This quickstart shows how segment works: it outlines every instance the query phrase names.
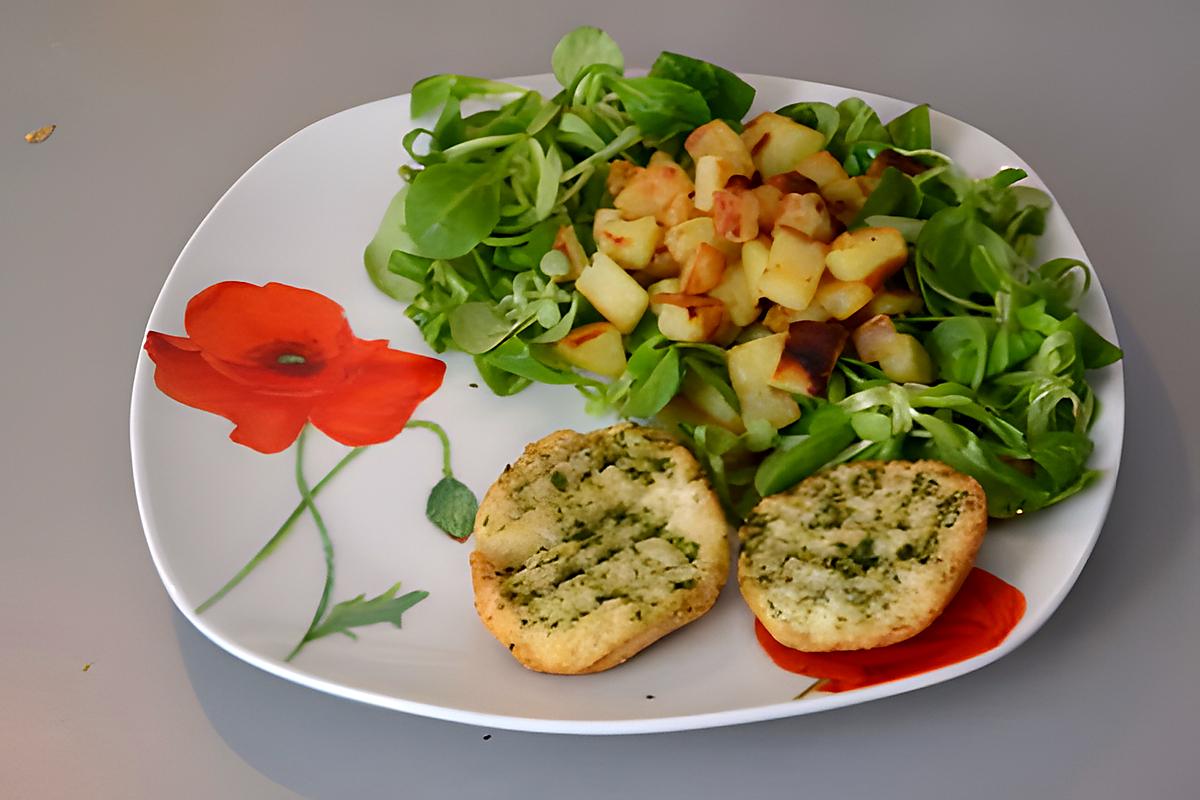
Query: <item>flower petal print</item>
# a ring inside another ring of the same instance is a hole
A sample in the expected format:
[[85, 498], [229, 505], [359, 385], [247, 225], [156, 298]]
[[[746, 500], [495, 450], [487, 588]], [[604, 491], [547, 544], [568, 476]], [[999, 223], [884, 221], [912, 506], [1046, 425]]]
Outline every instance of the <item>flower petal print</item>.
[[418, 405], [440, 387], [446, 367], [440, 360], [390, 349], [386, 340], [361, 340], [353, 334], [340, 305], [316, 292], [278, 283], [262, 285], [230, 281], [211, 286], [189, 300], [185, 316], [186, 338], [150, 331], [144, 347], [156, 366], [155, 384], [175, 401], [228, 418], [236, 426], [229, 438], [262, 453], [278, 453], [292, 444], [307, 421], [343, 445], [362, 446], [388, 441], [401, 431]]

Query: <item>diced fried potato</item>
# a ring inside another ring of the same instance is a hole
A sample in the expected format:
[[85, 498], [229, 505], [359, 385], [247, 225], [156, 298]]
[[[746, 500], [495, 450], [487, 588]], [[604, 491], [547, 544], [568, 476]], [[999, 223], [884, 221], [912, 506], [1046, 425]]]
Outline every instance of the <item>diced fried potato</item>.
[[[636, 219], [651, 215], [662, 224], [672, 224], [673, 215], [678, 215], [680, 202], [677, 198], [681, 195], [687, 198], [695, 190], [692, 182], [685, 171], [677, 164], [670, 162], [656, 164], [634, 174], [614, 200], [614, 205], [625, 219]], [[684, 220], [675, 218], [673, 225]]]
[[933, 364], [929, 354], [915, 337], [897, 332], [890, 317], [883, 315], [877, 315], [855, 329], [851, 337], [858, 355], [863, 361], [878, 362], [882, 371], [892, 380], [899, 382], [930, 383], [934, 378]]
[[735, 167], [728, 161], [720, 156], [712, 155], [703, 155], [696, 161], [695, 172], [695, 191], [694, 202], [695, 208], [701, 211], [713, 211], [713, 195], [718, 191], [724, 189], [729, 180], [735, 174]]
[[842, 352], [848, 337], [845, 328], [838, 324], [812, 321], [798, 321], [790, 326], [784, 351], [770, 382], [772, 386], [792, 394], [823, 395], [835, 365]]
[[773, 332], [780, 333], [785, 332], [790, 324], [789, 314], [790, 310], [777, 304], [771, 304], [767, 311], [763, 317], [762, 324]]
[[642, 286], [647, 286], [655, 282], [667, 278], [678, 277], [682, 268], [671, 256], [665, 245], [660, 243], [655, 252], [649, 264], [644, 268], [633, 272], [634, 277]]
[[647, 164], [651, 167], [666, 164], [677, 164], [676, 160], [669, 152], [662, 150], [655, 150], [652, 154]]
[[781, 333], [753, 339], [730, 349], [728, 353], [728, 367], [732, 385], [741, 405], [741, 416], [746, 423], [756, 419], [765, 420], [775, 428], [780, 428], [800, 418], [800, 410], [795, 400], [787, 393], [769, 386], [769, 381], [774, 374], [784, 350], [787, 334]]
[[709, 217], [695, 217], [666, 230], [664, 241], [673, 259], [681, 265], [686, 264], [700, 243], [707, 243], [719, 250], [730, 260], [740, 257], [741, 245], [730, 242], [717, 235], [713, 220]]
[[611, 322], [597, 322], [574, 329], [555, 344], [555, 350], [559, 356], [576, 367], [601, 375], [614, 378], [619, 376], [624, 372], [626, 365], [626, 357], [621, 332]]
[[755, 240], [742, 244], [741, 261], [750, 294], [756, 300], [762, 296], [759, 286], [760, 281], [770, 262], [770, 250], [773, 242], [767, 237], [760, 237]]
[[593, 240], [598, 243], [601, 238], [602, 233], [611, 223], [622, 221], [622, 216], [618, 210], [610, 208], [601, 208], [596, 211], [594, 215], [593, 226]]
[[804, 310], [794, 310], [778, 305], [773, 305], [764, 316], [763, 323], [766, 327], [775, 332], [784, 332], [788, 330], [792, 323], [799, 321], [813, 321], [822, 322], [832, 319], [832, 315], [814, 299]]
[[824, 391], [824, 387], [818, 388], [819, 382], [818, 378], [812, 374], [804, 364], [790, 355], [785, 351], [768, 383], [774, 388], [795, 395], [799, 394], [813, 396], [819, 396]]
[[682, 223], [693, 217], [696, 211], [692, 198], [686, 194], [678, 194], [656, 218], [666, 229]]
[[624, 159], [611, 162], [606, 180], [606, 188], [610, 196], [615, 197], [621, 193], [633, 176], [640, 172], [643, 168], [630, 161]]
[[622, 334], [628, 334], [635, 328], [648, 306], [649, 296], [631, 275], [606, 254], [601, 252], [594, 255], [591, 265], [585, 268], [575, 284], [575, 288], [586, 298], [599, 313], [615, 325]]
[[822, 150], [809, 156], [796, 166], [796, 172], [808, 178], [822, 188], [832, 183], [850, 178], [841, 164], [829, 151]]
[[721, 324], [708, 340], [713, 344], [723, 348], [727, 348], [734, 343], [742, 331], [742, 327], [733, 323], [729, 316], [728, 309], [727, 309], [722, 319]]
[[554, 282], [572, 281], [578, 278], [589, 261], [572, 225], [564, 225], [559, 228], [553, 244], [553, 249], [557, 250], [566, 256], [569, 266], [568, 274], [553, 277]]
[[892, 380], [901, 383], [913, 383], [928, 384], [932, 382], [935, 375], [932, 361], [928, 353], [916, 338], [908, 334], [897, 334], [888, 350], [879, 360], [881, 370]]
[[663, 336], [674, 341], [691, 342], [704, 342], [712, 338], [720, 326], [724, 316], [724, 305], [716, 298], [681, 294], [658, 294], [651, 299], [659, 305], [658, 320], [658, 327]]
[[770, 231], [774, 226], [780, 210], [780, 206], [783, 194], [778, 188], [769, 184], [763, 184], [751, 190], [758, 200], [759, 213], [758, 220], [760, 230]]
[[752, 293], [746, 273], [740, 261], [726, 266], [719, 284], [710, 290], [709, 295], [723, 301], [730, 321], [735, 325], [744, 326], [756, 320], [759, 314], [757, 297]]
[[746, 125], [741, 137], [752, 157], [754, 163], [764, 179], [794, 170], [803, 159], [824, 147], [825, 140], [821, 133], [775, 113], [765, 111]]
[[813, 180], [795, 170], [774, 176], [766, 180], [764, 185], [769, 185], [779, 189], [782, 194], [806, 194], [818, 191], [819, 187]]
[[738, 193], [753, 190], [755, 182], [750, 177], [739, 175], [733, 175], [729, 180], [725, 188], [731, 192]]
[[757, 283], [758, 291], [763, 297], [791, 309], [800, 310], [807, 308], [815, 295], [822, 275], [828, 246], [790, 228], [776, 226], [767, 266]]
[[758, 237], [758, 198], [750, 191], [733, 192], [726, 190], [720, 190], [713, 195], [713, 217], [717, 235], [731, 242], [743, 243]]
[[714, 120], [697, 128], [687, 137], [684, 146], [697, 165], [697, 184], [699, 184], [699, 163], [704, 156], [713, 156], [724, 160], [729, 166], [733, 174], [751, 176], [756, 168], [747, 147], [741, 138], [724, 120]]
[[715, 244], [717, 237], [714, 223], [710, 217], [696, 217], [667, 229], [664, 239], [667, 248], [674, 260], [681, 265], [686, 264], [700, 243]]
[[875, 289], [882, 285], [883, 281], [902, 268], [908, 260], [908, 245], [899, 230], [888, 227], [871, 227], [844, 232], [834, 241], [826, 258], [826, 265], [832, 275], [840, 280], [863, 282]]
[[670, 295], [679, 294], [681, 289], [681, 284], [678, 277], [664, 279], [649, 285], [646, 289], [650, 299], [649, 306], [649, 310], [656, 315], [660, 312], [662, 304], [655, 301], [655, 297], [659, 295]]
[[692, 258], [685, 264], [681, 273], [681, 292], [689, 294], [702, 294], [716, 287], [722, 279], [726, 266], [725, 255], [708, 243], [701, 243], [693, 253]]
[[821, 187], [821, 193], [828, 204], [831, 214], [844, 224], [849, 225], [861, 210], [866, 201], [868, 194], [864, 181], [859, 177], [853, 178], [847, 178], [830, 182]]
[[615, 221], [623, 220], [622, 214], [616, 209], [610, 208], [600, 208], [594, 213], [593, 230], [593, 236], [595, 237], [596, 233], [601, 227]]
[[851, 338], [859, 358], [867, 362], [877, 362], [889, 351], [893, 341], [898, 334], [890, 317], [881, 314], [873, 317], [854, 329]]
[[873, 316], [880, 314], [892, 316], [909, 313], [916, 313], [922, 310], [923, 304], [920, 295], [909, 290], [903, 289], [879, 289], [864, 310]]
[[818, 193], [783, 195], [775, 224], [796, 230], [820, 242], [827, 243], [833, 240], [833, 224], [824, 201]]
[[815, 300], [836, 319], [845, 320], [852, 316], [869, 302], [873, 295], [873, 290], [866, 283], [855, 281], [841, 281], [827, 274], [816, 290]]
[[611, 258], [624, 268], [632, 270], [642, 269], [650, 263], [662, 239], [663, 231], [651, 215], [632, 220], [615, 219], [597, 212], [594, 228], [594, 236], [598, 250]]

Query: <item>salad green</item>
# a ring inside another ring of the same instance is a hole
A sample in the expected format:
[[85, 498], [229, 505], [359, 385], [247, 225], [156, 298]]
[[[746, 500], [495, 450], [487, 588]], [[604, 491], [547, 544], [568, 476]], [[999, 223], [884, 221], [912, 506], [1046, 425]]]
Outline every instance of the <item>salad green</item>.
[[[1086, 373], [1116, 362], [1122, 354], [1073, 311], [1091, 281], [1089, 267], [1076, 259], [1035, 260], [1051, 201], [1042, 191], [1017, 184], [1027, 174], [1014, 168], [974, 180], [933, 147], [929, 107], [921, 104], [885, 124], [865, 100], [793, 103], [777, 113], [822, 134], [826, 148], [852, 178], [888, 162], [865, 202], [846, 228], [895, 227], [909, 244], [909, 260], [896, 279], [921, 299], [923, 310], [894, 316], [895, 330], [916, 337], [931, 357], [938, 379], [928, 384], [894, 382], [875, 365], [844, 355], [838, 359], [824, 397], [796, 396], [802, 416], [779, 430], [759, 420], [747, 420], [744, 432], [714, 423], [673, 421], [668, 404], [687, 386], [714, 393], [738, 410], [724, 346], [668, 340], [649, 312], [623, 340], [628, 359], [623, 373], [609, 381], [581, 373], [561, 358], [553, 343], [603, 316], [573, 287], [567, 257], [554, 245], [561, 229], [570, 228], [588, 255], [596, 251], [592, 224], [598, 210], [614, 205], [606, 180], [616, 160], [645, 166], [657, 150], [691, 167], [683, 141], [692, 130], [712, 120], [726, 120], [736, 132], [754, 100], [754, 89], [727, 69], [665, 51], [645, 77], [625, 77], [622, 51], [606, 33], [583, 27], [565, 36], [553, 50], [552, 67], [562, 89], [551, 98], [510, 84], [453, 74], [428, 77], [412, 87], [412, 114], [423, 124], [403, 137], [412, 165], [399, 169], [405, 183], [391, 203], [365, 255], [366, 269], [380, 290], [407, 304], [406, 312], [434, 351], [459, 350], [472, 356], [485, 384], [501, 397], [515, 394], [535, 382], [575, 386], [591, 411], [672, 423], [701, 458], [731, 515], [742, 516], [761, 496], [781, 491], [824, 466], [863, 459], [935, 458], [973, 476], [985, 487], [992, 516], [1006, 517], [1051, 505], [1081, 490], [1096, 476], [1086, 465], [1093, 446], [1088, 433], [1098, 409]], [[492, 99], [491, 108], [467, 113], [467, 102]], [[752, 324], [742, 338], [765, 332]]]

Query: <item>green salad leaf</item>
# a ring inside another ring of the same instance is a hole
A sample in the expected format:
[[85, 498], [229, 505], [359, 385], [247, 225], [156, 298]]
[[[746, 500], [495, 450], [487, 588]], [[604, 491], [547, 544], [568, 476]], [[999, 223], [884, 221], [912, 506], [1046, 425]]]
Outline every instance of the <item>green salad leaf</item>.
[[856, 436], [850, 415], [837, 405], [826, 405], [809, 415], [805, 427], [805, 432], [794, 438], [785, 437], [785, 444], [766, 457], [758, 468], [754, 480], [756, 490], [764, 496], [776, 493], [793, 485], [833, 461], [842, 451], [853, 443]]
[[909, 218], [915, 218], [921, 211], [923, 196], [915, 181], [894, 167], [888, 167], [884, 172], [879, 184], [871, 193], [863, 207], [849, 227], [853, 229], [867, 225], [869, 218], [882, 215]]
[[416, 248], [416, 254], [432, 258], [455, 258], [469, 253], [494, 229], [500, 218], [499, 172], [495, 165], [467, 162], [435, 164], [420, 172], [412, 182], [405, 205], [405, 227]]
[[405, 219], [405, 201], [409, 186], [405, 186], [396, 193], [385, 212], [375, 236], [368, 245], [364, 254], [364, 262], [369, 276], [377, 288], [395, 299], [405, 301], [411, 300], [420, 288], [419, 277], [411, 277], [394, 271], [389, 267], [394, 252], [409, 253], [416, 250], [417, 246], [408, 235]]
[[515, 85], [486, 79], [460, 75], [443, 74], [432, 76], [417, 82], [412, 88], [410, 104], [410, 114], [414, 119], [422, 117], [440, 109], [452, 100], [457, 101], [473, 97], [526, 92], [523, 88]]
[[551, 59], [553, 73], [563, 87], [569, 87], [582, 70], [593, 65], [600, 64], [611, 66], [619, 73], [624, 71], [624, 61], [622, 53], [616, 42], [603, 30], [589, 26], [582, 26], [566, 34], [554, 48]]
[[891, 141], [896, 147], [910, 151], [928, 149], [932, 148], [931, 129], [929, 107], [926, 103], [915, 107], [894, 119], [885, 126]]
[[663, 140], [680, 133], [687, 132], [710, 120], [712, 115], [701, 93], [686, 84], [663, 78], [647, 77], [614, 79], [611, 83], [613, 90], [620, 99], [631, 118], [643, 135], [650, 139]]
[[749, 111], [756, 94], [755, 89], [732, 72], [711, 63], [676, 53], [663, 51], [655, 61], [649, 73], [650, 77], [667, 79], [693, 88], [701, 95], [713, 117], [721, 119], [739, 121]]

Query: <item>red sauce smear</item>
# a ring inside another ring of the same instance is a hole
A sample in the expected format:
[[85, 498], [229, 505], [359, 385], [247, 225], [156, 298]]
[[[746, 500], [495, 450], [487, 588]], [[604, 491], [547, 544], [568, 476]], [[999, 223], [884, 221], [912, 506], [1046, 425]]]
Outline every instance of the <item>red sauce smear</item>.
[[1001, 643], [1024, 615], [1027, 602], [1019, 590], [985, 570], [973, 568], [957, 594], [944, 611], [928, 628], [910, 639], [885, 647], [865, 650], [830, 652], [804, 652], [781, 645], [756, 619], [756, 633], [759, 643], [778, 666], [789, 671], [821, 679], [818, 690], [833, 693], [848, 691], [912, 676], [965, 660], [990, 650]]

